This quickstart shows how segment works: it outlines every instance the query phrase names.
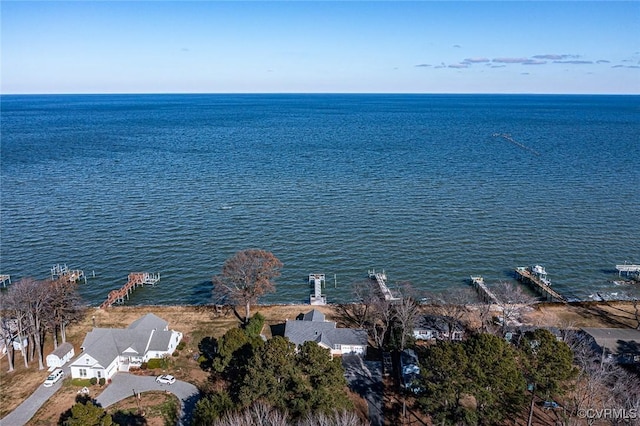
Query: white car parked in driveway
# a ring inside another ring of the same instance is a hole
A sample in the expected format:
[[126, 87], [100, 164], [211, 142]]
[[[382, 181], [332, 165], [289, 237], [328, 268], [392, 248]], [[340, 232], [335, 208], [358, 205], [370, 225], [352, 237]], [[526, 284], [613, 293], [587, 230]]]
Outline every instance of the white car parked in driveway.
[[156, 382], [160, 383], [161, 384], [173, 384], [176, 380], [173, 376], [169, 375], [161, 375], [156, 378]]
[[54, 385], [57, 382], [64, 376], [64, 372], [60, 369], [56, 369], [48, 376], [43, 385], [46, 387], [50, 387]]

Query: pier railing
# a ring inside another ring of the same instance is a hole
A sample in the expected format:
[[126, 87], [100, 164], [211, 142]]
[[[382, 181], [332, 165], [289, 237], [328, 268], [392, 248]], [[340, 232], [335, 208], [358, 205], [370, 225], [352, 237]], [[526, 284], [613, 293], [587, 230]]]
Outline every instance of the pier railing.
[[107, 298], [100, 306], [100, 308], [107, 308], [116, 303], [125, 303], [125, 297], [127, 301], [131, 293], [138, 287], [146, 285], [154, 285], [160, 281], [160, 273], [137, 272], [137, 273], [129, 273], [127, 283], [119, 289], [110, 291]]

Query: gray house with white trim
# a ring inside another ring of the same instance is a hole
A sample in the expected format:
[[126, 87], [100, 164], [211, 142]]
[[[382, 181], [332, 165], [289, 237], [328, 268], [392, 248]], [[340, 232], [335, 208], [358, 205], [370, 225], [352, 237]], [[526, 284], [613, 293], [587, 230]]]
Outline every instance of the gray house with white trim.
[[182, 337], [182, 333], [168, 329], [168, 322], [151, 313], [150, 313], [134, 321], [127, 329], [95, 328], [87, 334], [81, 347], [82, 352], [70, 366], [72, 378], [102, 378], [109, 379], [119, 371], [128, 371], [130, 367], [137, 367], [153, 358], [160, 358], [171, 355], [175, 350]]
[[315, 309], [303, 315], [301, 319], [291, 320], [286, 320], [285, 327], [284, 336], [297, 346], [309, 341], [315, 341], [319, 345], [330, 350], [331, 355], [340, 355], [352, 353], [366, 355], [368, 343], [368, 335], [366, 331], [361, 329], [337, 328], [335, 322], [327, 321], [324, 314], [318, 310]]

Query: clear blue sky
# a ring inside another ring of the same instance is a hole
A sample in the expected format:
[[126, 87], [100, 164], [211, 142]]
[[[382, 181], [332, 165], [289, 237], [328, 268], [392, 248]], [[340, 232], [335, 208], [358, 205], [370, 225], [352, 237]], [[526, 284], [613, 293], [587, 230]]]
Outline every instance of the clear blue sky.
[[199, 93], [294, 92], [361, 93], [640, 93], [640, 2], [524, 1], [477, 2], [433, 1], [256, 2], [86, 1], [19, 2], [1, 1], [1, 93]]

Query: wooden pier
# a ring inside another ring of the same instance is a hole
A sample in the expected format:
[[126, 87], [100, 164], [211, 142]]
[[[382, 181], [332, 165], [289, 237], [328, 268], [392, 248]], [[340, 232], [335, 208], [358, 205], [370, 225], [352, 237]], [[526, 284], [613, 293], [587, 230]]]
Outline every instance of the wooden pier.
[[[545, 297], [545, 300], [553, 302], [560, 302], [567, 303], [567, 299], [552, 288], [550, 283], [546, 278], [546, 273], [543, 268], [538, 265], [532, 268], [523, 267], [519, 267], [515, 269], [516, 278], [520, 281], [529, 285], [540, 294]], [[536, 268], [540, 268], [540, 271], [536, 271]]]
[[472, 284], [477, 291], [481, 299], [486, 303], [488, 303], [500, 305], [501, 303], [492, 291], [485, 285], [484, 280], [482, 276], [471, 276], [470, 278]]
[[309, 283], [315, 293], [310, 294], [310, 305], [326, 305], [326, 295], [322, 294], [322, 290], [325, 286], [325, 274], [309, 274]]
[[384, 271], [380, 273], [376, 273], [375, 270], [369, 270], [368, 273], [369, 278], [376, 281], [379, 287], [382, 294], [387, 301], [395, 301], [401, 299], [393, 295], [393, 294], [386, 284], [387, 277]]
[[160, 273], [155, 273], [139, 272], [129, 274], [127, 283], [119, 289], [110, 291], [106, 299], [100, 306], [100, 308], [107, 308], [116, 303], [124, 303], [125, 299], [129, 300], [129, 295], [138, 287], [146, 285], [155, 285], [160, 279]]
[[87, 279], [83, 271], [78, 269], [74, 270], [69, 269], [66, 264], [62, 265], [58, 264], [51, 268], [51, 280], [57, 280], [61, 279], [69, 283], [76, 283], [83, 279], [86, 285]]
[[0, 284], [3, 285], [1, 286], [6, 288], [7, 284], [11, 284], [11, 279], [10, 275], [4, 274], [0, 274]]

